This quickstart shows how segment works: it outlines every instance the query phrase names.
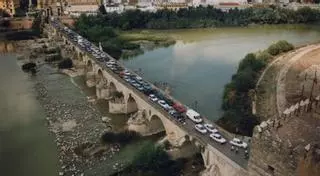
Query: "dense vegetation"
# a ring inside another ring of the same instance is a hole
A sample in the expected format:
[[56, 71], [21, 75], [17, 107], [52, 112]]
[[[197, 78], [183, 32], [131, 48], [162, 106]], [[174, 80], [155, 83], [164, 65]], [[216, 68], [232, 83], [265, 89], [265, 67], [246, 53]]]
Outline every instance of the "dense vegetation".
[[211, 6], [205, 7], [199, 6], [201, 7], [191, 7], [174, 11], [163, 9], [153, 13], [149, 12], [144, 12], [137, 10], [131, 11], [127, 11], [121, 14], [113, 13], [108, 13], [92, 19], [91, 24], [99, 24], [103, 26], [108, 26], [124, 30], [137, 29], [162, 29], [185, 28], [200, 28], [226, 26], [245, 26], [251, 24], [273, 24], [296, 23], [308, 23], [315, 22], [320, 20], [320, 15], [319, 10], [312, 9], [307, 7], [300, 9], [296, 11], [272, 6], [268, 8], [248, 8], [240, 10], [238, 9], [232, 9], [228, 12], [224, 12], [220, 9], [217, 9]]
[[143, 12], [139, 10], [135, 10], [127, 11], [121, 14], [113, 13], [105, 13], [104, 8], [100, 8], [101, 13], [96, 16], [87, 16], [83, 15], [76, 21], [75, 26], [76, 31], [93, 42], [97, 44], [101, 42], [103, 49], [115, 58], [119, 58], [124, 51], [129, 50], [139, 50], [140, 46], [118, 35], [124, 30], [139, 29], [164, 29], [187, 28], [201, 28], [225, 26], [246, 26], [250, 24], [274, 24], [297, 23], [309, 23], [318, 22], [320, 19], [320, 13], [318, 10], [307, 8], [302, 8], [296, 11], [288, 9], [279, 8], [274, 6], [266, 8], [247, 8], [242, 10], [236, 9], [231, 10], [228, 12], [224, 12], [211, 6], [207, 7], [199, 7], [190, 7], [185, 9], [181, 9], [177, 11], [173, 11], [165, 9], [152, 13], [153, 12]]
[[122, 172], [114, 174], [114, 176], [119, 176], [117, 175], [126, 176], [173, 176], [180, 175], [181, 170], [183, 166], [186, 161], [185, 159], [171, 160], [168, 154], [163, 149], [163, 148], [156, 146], [155, 147], [153, 143], [148, 143], [139, 151], [137, 151], [137, 153], [133, 160], [132, 165], [122, 171]]
[[98, 44], [100, 41], [103, 48], [103, 50], [112, 56], [116, 58], [120, 57], [122, 53], [122, 50], [129, 49], [138, 49], [140, 46], [136, 44], [128, 42], [128, 41], [120, 39], [118, 36], [119, 35], [116, 30], [109, 26], [102, 23], [95, 23], [99, 21], [99, 19], [104, 18], [100, 15], [96, 16], [91, 16], [81, 15], [79, 19], [76, 21], [75, 26], [76, 31], [81, 35], [88, 39], [88, 40], [97, 44]]
[[222, 126], [230, 131], [241, 134], [251, 136], [252, 134], [253, 127], [259, 123], [259, 119], [252, 114], [252, 98], [254, 98], [255, 90], [255, 86], [259, 76], [261, 72], [265, 67], [267, 63], [271, 61], [273, 57], [283, 52], [286, 52], [294, 49], [293, 45], [285, 41], [278, 41], [278, 42], [269, 46], [267, 50], [257, 53], [249, 53], [243, 58], [239, 64], [238, 68], [237, 73], [232, 76], [231, 82], [226, 85], [224, 90], [222, 107], [225, 112], [222, 118], [217, 122]]

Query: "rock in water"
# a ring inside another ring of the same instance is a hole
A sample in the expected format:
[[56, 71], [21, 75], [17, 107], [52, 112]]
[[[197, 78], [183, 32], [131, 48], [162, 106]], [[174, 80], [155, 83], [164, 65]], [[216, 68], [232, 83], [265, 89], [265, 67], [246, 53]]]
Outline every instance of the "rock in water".
[[27, 63], [26, 63], [22, 65], [22, 70], [26, 71], [27, 72], [31, 71], [31, 70], [35, 69], [36, 65], [35, 63], [31, 62]]

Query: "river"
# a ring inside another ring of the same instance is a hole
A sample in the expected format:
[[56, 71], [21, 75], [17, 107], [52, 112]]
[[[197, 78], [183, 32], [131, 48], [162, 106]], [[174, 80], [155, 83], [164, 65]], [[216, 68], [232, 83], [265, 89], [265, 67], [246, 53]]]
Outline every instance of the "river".
[[54, 142], [54, 137], [50, 135], [45, 125], [45, 115], [39, 103], [36, 99], [36, 95], [31, 82], [32, 77], [22, 72], [17, 63], [16, 57], [12, 55], [0, 55], [0, 98], [1, 96], [0, 105], [1, 112], [0, 119], [0, 165], [1, 175], [6, 176], [56, 176], [58, 168], [58, 163], [56, 146]]
[[187, 30], [155, 31], [155, 33], [167, 34], [178, 40], [175, 45], [165, 48], [161, 48], [146, 52], [142, 55], [137, 56], [129, 59], [123, 59], [122, 62], [129, 68], [139, 71], [145, 79], [151, 82], [167, 82], [172, 89], [172, 95], [185, 104], [197, 110], [212, 120], [217, 120], [221, 115], [221, 104], [224, 85], [229, 82], [233, 74], [236, 72], [239, 61], [249, 52], [255, 52], [259, 50], [265, 49], [271, 44], [279, 40], [286, 40], [296, 45], [305, 44], [309, 42], [314, 42], [320, 40], [320, 31], [315, 26], [289, 25], [283, 25], [279, 26], [260, 26], [244, 28], [197, 29]]

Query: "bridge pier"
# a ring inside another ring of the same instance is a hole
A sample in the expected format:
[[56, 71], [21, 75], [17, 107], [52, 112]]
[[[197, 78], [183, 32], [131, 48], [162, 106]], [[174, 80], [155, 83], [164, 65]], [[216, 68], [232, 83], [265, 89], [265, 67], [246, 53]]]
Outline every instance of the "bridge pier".
[[188, 158], [194, 156], [196, 154], [201, 152], [200, 147], [196, 141], [190, 141], [192, 140], [188, 137], [190, 136], [185, 136], [185, 140], [183, 144], [180, 146], [174, 146], [172, 149], [168, 150], [167, 149], [167, 153], [174, 159], [181, 158]]
[[145, 110], [140, 110], [133, 114], [132, 114], [127, 123], [128, 124], [128, 128], [129, 130], [137, 132], [143, 136], [148, 136], [159, 133], [165, 131], [164, 127], [160, 119], [156, 117], [150, 120], [148, 120], [147, 115]]
[[86, 85], [90, 88], [96, 86], [95, 73], [92, 71], [88, 71], [90, 72], [87, 72], [85, 76], [86, 76]]

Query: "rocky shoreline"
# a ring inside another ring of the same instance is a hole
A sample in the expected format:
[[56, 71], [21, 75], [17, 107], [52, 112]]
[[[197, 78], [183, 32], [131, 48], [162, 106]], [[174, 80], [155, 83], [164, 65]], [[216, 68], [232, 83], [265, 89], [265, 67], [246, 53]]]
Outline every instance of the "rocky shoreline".
[[[31, 59], [38, 64], [37, 74], [31, 79], [34, 85], [34, 89], [36, 93], [36, 97], [40, 104], [43, 108], [46, 116], [46, 125], [51, 133], [56, 137], [55, 142], [57, 146], [60, 171], [56, 174], [61, 175], [75, 175], [83, 176], [86, 170], [94, 169], [94, 166], [112, 156], [119, 151], [119, 145], [109, 146], [101, 143], [101, 137], [104, 132], [108, 130], [109, 123], [101, 119], [105, 119], [94, 105], [95, 101], [90, 100], [82, 91], [71, 82], [70, 78], [79, 74], [71, 75], [66, 72], [61, 73], [51, 64], [45, 63], [44, 60], [43, 53], [38, 53], [39, 57]], [[30, 52], [35, 51], [24, 46], [30, 47], [32, 45], [23, 45], [24, 49], [17, 46], [18, 51], [25, 57], [19, 59], [19, 63], [30, 61]], [[27, 41], [30, 43], [37, 43], [37, 41]]]

